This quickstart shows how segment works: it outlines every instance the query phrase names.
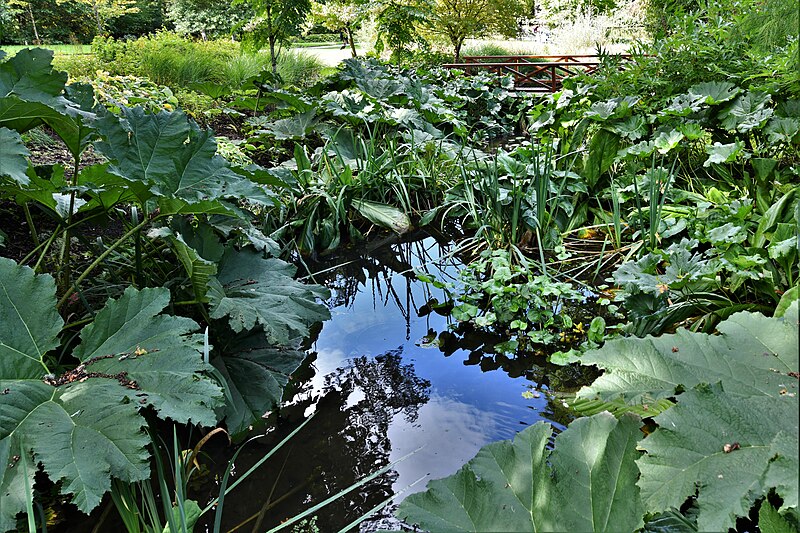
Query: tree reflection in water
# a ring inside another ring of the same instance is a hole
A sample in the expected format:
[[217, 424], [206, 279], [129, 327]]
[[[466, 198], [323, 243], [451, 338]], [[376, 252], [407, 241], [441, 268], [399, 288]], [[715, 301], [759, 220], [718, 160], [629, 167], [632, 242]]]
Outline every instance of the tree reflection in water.
[[[388, 432], [392, 419], [399, 415], [412, 424], [417, 419], [419, 408], [430, 399], [430, 383], [416, 375], [413, 365], [402, 363], [401, 350], [397, 349], [376, 357], [358, 357], [325, 378], [321, 397], [307, 394], [310, 381], [306, 379], [297, 396], [299, 400], [283, 408], [275, 430], [263, 438], [249, 444], [240, 455], [236, 465], [236, 472], [245, 472], [303, 420], [308, 409], [315, 411], [315, 418], [281, 450], [238, 487], [225, 502], [223, 530], [227, 531], [246, 521], [240, 531], [263, 531], [308, 508], [389, 464], [391, 448]], [[394, 494], [393, 487], [398, 474], [392, 470], [326, 507], [317, 514], [316, 525], [320, 531], [337, 531]], [[369, 521], [374, 524], [391, 515], [391, 508], [386, 508]], [[368, 525], [361, 530], [372, 529]]]

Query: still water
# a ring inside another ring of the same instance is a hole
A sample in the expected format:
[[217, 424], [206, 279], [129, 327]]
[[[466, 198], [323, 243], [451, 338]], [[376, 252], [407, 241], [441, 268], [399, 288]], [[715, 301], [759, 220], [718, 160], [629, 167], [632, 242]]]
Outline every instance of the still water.
[[[430, 293], [430, 287], [416, 280], [412, 271], [423, 268], [439, 276], [452, 276], [459, 265], [433, 237], [415, 242], [387, 244], [364, 251], [361, 257], [340, 258], [313, 267], [316, 281], [332, 287], [332, 319], [324, 323], [310, 349], [310, 361], [297, 372], [294, 386], [287, 389], [285, 404], [271, 418], [275, 425], [268, 435], [248, 444], [237, 460], [235, 474], [243, 473], [309, 415], [314, 415], [310, 423], [224, 501], [223, 531], [266, 531], [385, 466], [397, 462], [389, 471], [315, 513], [314, 524], [304, 523], [296, 531], [338, 531], [387, 499], [392, 502], [353, 530], [369, 531], [400, 527], [391, 514], [404, 496], [424, 489], [428, 480], [453, 474], [485, 444], [514, 436], [518, 431], [544, 418], [560, 427], [569, 420], [557, 401], [549, 399], [545, 391], [564, 382], [553, 383], [552, 374], [542, 358], [527, 360], [496, 355], [485, 349], [485, 340], [451, 335], [447, 316], [425, 311], [431, 298], [445, 300], [443, 293]], [[221, 456], [213, 458], [222, 465], [228, 458]]]

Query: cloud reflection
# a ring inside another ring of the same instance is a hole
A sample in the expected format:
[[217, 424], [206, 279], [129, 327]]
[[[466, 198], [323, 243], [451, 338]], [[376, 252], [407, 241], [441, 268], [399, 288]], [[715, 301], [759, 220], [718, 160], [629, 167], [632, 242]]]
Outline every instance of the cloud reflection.
[[495, 440], [494, 435], [497, 431], [497, 422], [491, 414], [480, 410], [474, 406], [454, 399], [434, 394], [427, 403], [419, 408], [418, 418], [414, 423], [410, 423], [401, 416], [395, 416], [388, 430], [388, 437], [392, 444], [390, 461], [396, 461], [419, 448], [412, 457], [395, 466], [398, 476], [393, 485], [395, 491], [402, 490], [422, 477], [427, 478], [411, 488], [408, 493], [424, 490], [427, 480], [448, 476], [456, 472], [461, 465], [473, 457], [481, 447]]

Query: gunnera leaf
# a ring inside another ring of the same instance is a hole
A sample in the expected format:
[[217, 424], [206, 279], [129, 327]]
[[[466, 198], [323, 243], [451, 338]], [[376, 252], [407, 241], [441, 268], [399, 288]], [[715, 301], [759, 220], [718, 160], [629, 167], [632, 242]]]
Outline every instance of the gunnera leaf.
[[716, 105], [731, 100], [741, 92], [741, 89], [737, 87], [732, 83], [728, 82], [706, 82], [692, 86], [689, 90], [689, 95], [697, 100], [710, 105]]
[[[797, 423], [798, 413], [796, 397], [746, 396], [727, 392], [721, 385], [702, 384], [679, 395], [676, 406], [654, 418], [660, 427], [639, 444], [647, 454], [637, 462], [642, 475], [639, 483], [646, 508], [652, 513], [678, 507], [697, 492], [698, 526], [699, 531], [726, 531], [735, 526], [737, 516], [746, 516], [757, 499], [767, 494], [771, 488], [777, 488], [779, 495], [797, 498]], [[791, 458], [793, 454], [794, 483], [781, 487], [770, 486], [772, 463], [777, 458]]]
[[492, 531], [526, 532], [537, 531], [631, 531], [643, 526], [643, 509], [636, 484], [638, 473], [635, 463], [638, 453], [635, 446], [640, 434], [640, 419], [628, 414], [618, 420], [608, 412], [575, 421], [555, 439], [554, 451], [548, 453], [546, 446], [552, 435], [552, 427], [542, 421], [519, 433], [514, 439], [490, 444], [482, 448], [475, 457], [453, 476], [429, 482], [427, 492], [411, 495], [402, 502], [397, 513], [398, 518], [432, 532], [449, 531], [479, 532]]
[[216, 422], [214, 410], [222, 400], [222, 392], [215, 382], [202, 374], [212, 368], [202, 359], [203, 339], [201, 335], [191, 333], [200, 329], [193, 320], [182, 317], [158, 315], [169, 304], [170, 292], [164, 288], [135, 290], [129, 287], [120, 299], [110, 301], [96, 316], [94, 322], [81, 330], [81, 343], [72, 354], [84, 363], [94, 361], [88, 367], [91, 371], [114, 375], [124, 371], [126, 378], [137, 384], [134, 394], [139, 404], [153, 406], [162, 420], [169, 418], [178, 422], [213, 426]]
[[201, 373], [208, 368], [199, 353], [200, 339], [190, 333], [198, 326], [189, 319], [158, 315], [170, 301], [168, 289], [127, 290], [119, 299], [110, 301], [96, 316], [94, 323], [81, 332], [81, 343], [74, 352], [82, 364], [58, 377], [50, 374], [48, 354], [59, 346], [58, 336], [64, 323], [56, 311], [55, 284], [50, 275], [35, 275], [33, 270], [0, 257], [0, 453], [0, 532], [16, 527], [16, 515], [24, 511], [33, 476], [39, 463], [53, 482], [60, 482], [60, 493], [70, 496], [80, 510], [88, 513], [98, 505], [114, 477], [128, 482], [146, 479], [149, 475], [149, 438], [142, 428], [147, 424], [138, 411], [151, 404], [162, 418], [213, 424], [216, 420], [214, 410], [222, 393], [217, 385]]
[[0, 59], [0, 98], [14, 94], [25, 100], [49, 103], [62, 94], [67, 80], [67, 73], [54, 71], [52, 65], [53, 51], [39, 48], [21, 50], [12, 57], [4, 61]]
[[646, 510], [652, 513], [679, 509], [688, 498], [697, 496], [698, 528], [702, 531], [723, 531], [735, 526], [736, 517], [747, 515], [755, 501], [774, 489], [784, 501], [781, 511], [797, 508], [798, 434], [798, 305], [795, 301], [782, 318], [769, 318], [757, 313], [737, 312], [718, 325], [719, 336], [693, 333], [680, 329], [676, 333], [655, 338], [611, 340], [601, 349], [588, 351], [581, 359], [582, 364], [594, 364], [606, 370], [604, 375], [578, 393], [579, 397], [612, 400], [620, 399], [629, 404], [651, 403], [655, 399], [674, 398], [676, 405], [655, 417], [659, 428], [639, 444], [647, 453], [638, 462], [641, 473], [639, 484]]
[[596, 365], [606, 372], [590, 386], [582, 388], [576, 395], [580, 398], [610, 400], [621, 398], [629, 404], [651, 403], [655, 399], [674, 397], [682, 389], [691, 388], [701, 383], [721, 383], [726, 389], [743, 395], [780, 397], [781, 385], [791, 384], [789, 373], [798, 370], [798, 340], [797, 325], [793, 323], [788, 312], [784, 319], [769, 318], [757, 313], [735, 313], [718, 325], [719, 335], [708, 335], [680, 329], [675, 333], [657, 337], [612, 339], [603, 348], [587, 351], [580, 359], [581, 363]]
[[64, 323], [55, 308], [55, 283], [51, 275], [35, 276], [32, 269], [20, 266], [10, 259], [0, 258], [0, 379], [27, 380], [39, 380], [50, 371], [43, 361], [46, 353], [58, 346], [57, 337]]
[[19, 185], [27, 185], [30, 180], [26, 173], [28, 166], [28, 157], [30, 153], [24, 145], [20, 136], [17, 132], [4, 127], [0, 127], [0, 178], [7, 177], [14, 181]]
[[190, 203], [196, 203], [227, 198], [245, 198], [250, 202], [273, 206], [273, 198], [267, 191], [233, 171], [224, 158], [217, 154], [216, 142], [210, 129], [202, 130], [181, 112], [162, 112], [150, 115], [140, 108], [123, 108], [121, 118], [109, 115], [97, 122], [98, 128], [105, 141], [96, 143], [97, 150], [113, 161], [109, 169], [128, 181], [144, 183], [149, 186], [153, 194], [169, 198], [178, 198]]
[[280, 403], [284, 389], [291, 375], [299, 366], [307, 356], [306, 352], [297, 349], [272, 345], [260, 329], [256, 329], [248, 333], [234, 336], [220, 350], [221, 356], [212, 359], [212, 364], [218, 369], [225, 380], [225, 387], [232, 401], [227, 402], [222, 412], [223, 417], [229, 432], [233, 435], [241, 434], [251, 427], [263, 423], [262, 416]]
[[260, 327], [273, 344], [289, 345], [295, 340], [306, 336], [311, 324], [331, 318], [326, 306], [317, 302], [317, 297], [326, 298], [328, 294], [327, 290], [315, 285], [307, 285], [294, 280], [295, 266], [275, 258], [264, 259], [262, 254], [249, 249], [237, 250], [230, 246], [220, 262], [218, 277], [210, 279], [208, 295], [211, 311], [211, 318], [218, 319], [227, 318], [230, 326], [236, 333]]

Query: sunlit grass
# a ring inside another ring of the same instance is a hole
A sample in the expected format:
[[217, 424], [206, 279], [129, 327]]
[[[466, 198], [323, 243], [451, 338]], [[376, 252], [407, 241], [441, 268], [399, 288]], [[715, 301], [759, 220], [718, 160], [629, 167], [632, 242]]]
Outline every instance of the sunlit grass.
[[53, 50], [57, 54], [73, 55], [78, 54], [91, 54], [91, 45], [75, 44], [68, 44], [50, 45], [44, 44], [42, 45], [0, 45], [0, 49], [10, 55], [14, 55], [20, 50], [27, 48], [31, 48], [35, 47]]

